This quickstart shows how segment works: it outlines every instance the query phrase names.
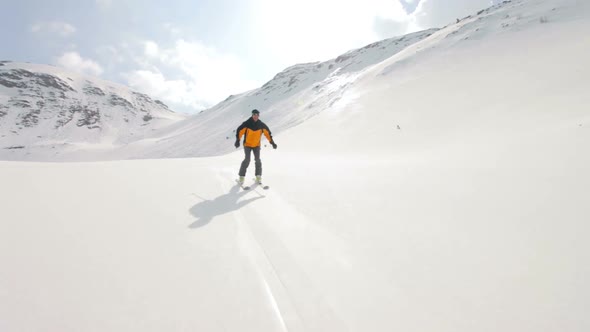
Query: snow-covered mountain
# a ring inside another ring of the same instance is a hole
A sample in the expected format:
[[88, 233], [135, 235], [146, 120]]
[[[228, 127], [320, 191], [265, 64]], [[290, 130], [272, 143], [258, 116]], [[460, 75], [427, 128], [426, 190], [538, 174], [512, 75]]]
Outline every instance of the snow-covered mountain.
[[387, 59], [414, 44], [431, 36], [438, 29], [430, 29], [373, 43], [362, 48], [350, 51], [326, 62], [318, 62], [294, 65], [281, 72], [261, 87], [238, 95], [231, 96], [215, 106], [183, 121], [148, 135], [145, 140], [139, 140], [133, 144], [122, 148], [118, 157], [127, 158], [187, 157], [220, 155], [232, 151], [235, 134], [235, 128], [251, 115], [251, 110], [255, 108], [261, 111], [261, 119], [270, 126], [274, 135], [302, 123], [308, 119], [333, 106], [344, 96], [351, 85], [364, 70]]
[[162, 103], [113, 83], [74, 74], [54, 67], [8, 62], [2, 62], [0, 69], [0, 111], [0, 130], [2, 134], [0, 158], [16, 160], [78, 160], [123, 159], [149, 157], [186, 157], [220, 155], [233, 150], [227, 140], [235, 135], [232, 131], [248, 116], [253, 108], [261, 110], [265, 121], [272, 125], [273, 132], [277, 133], [301, 123], [336, 103], [361, 71], [386, 59], [434, 33], [436, 28], [374, 43], [359, 49], [350, 51], [329, 61], [295, 65], [284, 70], [260, 88], [228, 98], [212, 108], [181, 121], [182, 116], [172, 112]]
[[133, 140], [135, 135], [141, 135], [158, 129], [174, 122], [182, 120], [184, 116], [174, 113], [165, 104], [146, 95], [114, 83], [74, 73], [54, 66], [0, 61], [0, 159], [60, 160], [64, 155], [81, 150], [87, 152], [99, 150], [111, 150], [115, 147]]

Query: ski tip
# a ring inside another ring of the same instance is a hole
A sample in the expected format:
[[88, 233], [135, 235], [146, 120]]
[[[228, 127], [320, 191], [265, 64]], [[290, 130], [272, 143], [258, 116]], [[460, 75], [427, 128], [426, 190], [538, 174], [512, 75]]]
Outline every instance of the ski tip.
[[236, 179], [237, 180], [235, 180], [238, 185], [244, 190], [249, 190], [250, 188], [250, 186], [245, 186]]

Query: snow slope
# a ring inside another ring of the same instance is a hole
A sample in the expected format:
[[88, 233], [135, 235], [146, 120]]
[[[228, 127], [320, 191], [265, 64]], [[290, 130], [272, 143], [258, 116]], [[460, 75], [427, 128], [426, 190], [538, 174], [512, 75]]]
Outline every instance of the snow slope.
[[119, 159], [136, 158], [195, 157], [221, 155], [232, 151], [236, 128], [251, 115], [251, 110], [255, 108], [261, 111], [265, 122], [271, 126], [271, 131], [275, 134], [300, 124], [334, 105], [343, 96], [362, 71], [400, 52], [409, 46], [432, 35], [438, 29], [431, 29], [399, 37], [391, 38], [368, 45], [360, 49], [353, 50], [328, 61], [294, 65], [286, 69], [261, 87], [238, 95], [231, 96], [217, 105], [197, 115], [156, 132], [146, 135], [145, 140], [138, 140], [116, 151], [114, 155]]
[[216, 157], [60, 164], [48, 163], [0, 162], [0, 330], [119, 331], [522, 331], [589, 331], [590, 294], [590, 244], [589, 157], [590, 123], [588, 87], [590, 46], [584, 34], [590, 27], [590, 3], [572, 0], [532, 0], [507, 3], [453, 24], [361, 73], [337, 102], [312, 118], [277, 135], [278, 150], [263, 149], [264, 176], [271, 190], [240, 191], [234, 182], [242, 151]]

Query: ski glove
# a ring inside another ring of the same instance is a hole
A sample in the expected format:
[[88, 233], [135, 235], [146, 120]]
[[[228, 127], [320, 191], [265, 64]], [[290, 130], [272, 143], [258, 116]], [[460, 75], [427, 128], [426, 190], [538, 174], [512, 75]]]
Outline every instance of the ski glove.
[[271, 146], [272, 144], [273, 149], [277, 149], [277, 145], [273, 142], [270, 142]]
[[239, 148], [240, 144], [239, 140], [236, 140], [234, 146], [237, 148]]

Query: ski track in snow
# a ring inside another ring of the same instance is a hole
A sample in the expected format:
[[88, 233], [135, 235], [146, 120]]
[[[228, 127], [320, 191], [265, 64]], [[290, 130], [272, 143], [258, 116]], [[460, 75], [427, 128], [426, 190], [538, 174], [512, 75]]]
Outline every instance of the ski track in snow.
[[[280, 219], [275, 215], [269, 215], [261, 212], [265, 207], [257, 207], [255, 203], [232, 213], [237, 224], [240, 241], [243, 247], [257, 267], [271, 303], [276, 311], [277, 317], [285, 331], [325, 331], [337, 327], [337, 331], [348, 331], [346, 327], [333, 311], [320, 292], [313, 284], [308, 275], [293, 256], [284, 242], [285, 236], [299, 239], [305, 236], [310, 225], [309, 221], [286, 202], [275, 192], [254, 187], [244, 197], [251, 195], [258, 195], [264, 197], [263, 204], [273, 206], [273, 210], [281, 211]], [[218, 179], [224, 186], [229, 191], [231, 182], [227, 180], [227, 172], [225, 177], [218, 173]], [[259, 191], [263, 191], [267, 195], [262, 195]]]

